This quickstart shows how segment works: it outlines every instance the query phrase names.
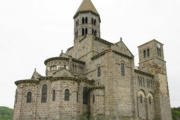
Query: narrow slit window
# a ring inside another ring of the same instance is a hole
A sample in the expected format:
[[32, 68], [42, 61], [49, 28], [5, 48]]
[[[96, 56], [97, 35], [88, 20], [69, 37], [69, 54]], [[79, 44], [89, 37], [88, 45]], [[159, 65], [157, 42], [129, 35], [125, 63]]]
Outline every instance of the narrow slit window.
[[124, 76], [125, 76], [125, 64], [123, 63], [121, 63], [121, 75]]
[[150, 49], [147, 49], [147, 55], [149, 58], [150, 54]]
[[86, 16], [85, 21], [86, 25], [88, 22], [88, 18]]
[[149, 104], [152, 104], [152, 100], [150, 96], [149, 99]]
[[94, 25], [96, 25], [96, 20], [94, 20]]
[[56, 97], [56, 93], [54, 89], [53, 91], [53, 95], [52, 100], [55, 101]]
[[70, 95], [69, 89], [66, 89], [64, 95], [64, 99], [65, 101], [69, 101]]
[[93, 103], [95, 103], [95, 95], [93, 93]]
[[86, 23], [85, 22], [84, 16], [82, 19], [82, 24]]
[[144, 96], [140, 95], [140, 103], [143, 103], [143, 97]]
[[158, 56], [162, 57], [161, 56], [161, 48], [157, 48], [157, 52]]
[[32, 94], [33, 93], [29, 92], [27, 94], [27, 103], [31, 103], [32, 101]]
[[97, 75], [99, 78], [101, 75], [101, 68], [102, 67], [98, 66]]
[[84, 36], [85, 32], [84, 28], [82, 28], [82, 36]]
[[42, 92], [41, 101], [42, 103], [46, 103], [47, 101], [47, 85], [46, 84], [42, 86]]
[[88, 33], [88, 29], [86, 27], [85, 32], [86, 36]]
[[144, 50], [143, 55], [144, 53], [144, 58], [146, 58], [146, 50]]
[[89, 88], [85, 87], [83, 89], [83, 104], [88, 104], [88, 96], [89, 92], [88, 94], [88, 89]]

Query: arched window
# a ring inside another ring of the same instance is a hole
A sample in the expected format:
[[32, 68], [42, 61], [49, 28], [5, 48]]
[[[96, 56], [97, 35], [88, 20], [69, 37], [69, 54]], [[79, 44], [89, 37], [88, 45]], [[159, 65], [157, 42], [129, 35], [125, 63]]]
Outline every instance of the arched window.
[[86, 36], [88, 33], [88, 29], [86, 27], [85, 32]]
[[95, 95], [93, 93], [93, 103], [95, 103]]
[[32, 99], [32, 93], [30, 92], [27, 93], [27, 98], [26, 102], [29, 103], [31, 103]]
[[162, 57], [161, 56], [161, 48], [157, 48], [157, 52], [158, 56]]
[[96, 37], [97, 32], [95, 29], [94, 34]]
[[159, 54], [161, 58], [161, 49], [159, 47]]
[[57, 70], [57, 66], [56, 65], [52, 65], [54, 66], [51, 66], [50, 70], [51, 68], [51, 71], [53, 71]]
[[143, 118], [141, 119], [146, 119], [147, 113], [146, 115], [147, 109], [148, 106], [145, 105], [147, 105], [145, 100], [146, 98], [145, 91], [144, 90], [140, 90], [140, 92], [139, 90], [137, 94], [138, 94], [137, 110], [138, 116], [139, 117]]
[[150, 54], [150, 49], [148, 47], [147, 51], [147, 55], [149, 58]]
[[99, 78], [101, 75], [101, 68], [102, 67], [98, 66], [97, 75]]
[[83, 104], [88, 104], [88, 96], [89, 92], [88, 94], [88, 89], [89, 88], [85, 87], [83, 89]]
[[144, 57], [145, 59], [146, 57], [146, 50], [143, 51]]
[[56, 97], [56, 93], [54, 89], [53, 91], [52, 100], [55, 101]]
[[65, 101], [69, 101], [70, 94], [69, 89], [66, 89], [64, 95], [64, 99]]
[[86, 23], [85, 22], [84, 16], [82, 19], [82, 24]]
[[42, 92], [41, 101], [42, 103], [46, 103], [47, 101], [47, 85], [45, 83], [42, 87]]
[[84, 28], [82, 28], [82, 36], [84, 36], [85, 32]]
[[121, 63], [121, 75], [124, 76], [125, 76], [125, 67], [124, 63]]
[[143, 103], [143, 97], [144, 96], [140, 95], [140, 103]]
[[94, 21], [94, 25], [96, 25], [96, 18]]
[[152, 104], [152, 99], [153, 98], [149, 97], [149, 104]]
[[88, 18], [86, 16], [85, 21], [86, 25], [88, 22]]

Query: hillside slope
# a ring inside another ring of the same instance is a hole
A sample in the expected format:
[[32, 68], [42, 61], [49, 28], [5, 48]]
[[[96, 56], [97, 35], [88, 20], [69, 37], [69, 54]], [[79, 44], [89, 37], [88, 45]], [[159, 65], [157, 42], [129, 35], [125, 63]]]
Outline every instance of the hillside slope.
[[6, 107], [5, 107], [0, 106], [0, 120], [12, 120], [13, 111], [14, 110]]

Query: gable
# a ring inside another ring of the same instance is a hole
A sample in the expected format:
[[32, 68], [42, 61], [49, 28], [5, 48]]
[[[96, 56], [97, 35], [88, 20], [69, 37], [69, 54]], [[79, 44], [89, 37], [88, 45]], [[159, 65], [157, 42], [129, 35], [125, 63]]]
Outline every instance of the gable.
[[43, 76], [39, 74], [36, 70], [36, 68], [31, 78], [33, 80], [37, 80]]
[[133, 55], [127, 47], [122, 40], [120, 41], [119, 42], [112, 45], [111, 48], [111, 49], [116, 51], [127, 56], [132, 57], [133, 57]]
[[62, 69], [58, 71], [53, 74], [53, 77], [74, 77], [74, 75], [69, 71], [63, 68], [64, 69]]

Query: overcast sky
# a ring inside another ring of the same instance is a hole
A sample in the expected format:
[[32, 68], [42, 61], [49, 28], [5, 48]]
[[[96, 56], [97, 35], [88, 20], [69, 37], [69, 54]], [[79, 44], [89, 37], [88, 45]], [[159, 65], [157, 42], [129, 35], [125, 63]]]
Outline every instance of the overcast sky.
[[[43, 75], [45, 74], [45, 69], [44, 60], [50, 57], [59, 56], [61, 50], [67, 51], [65, 50], [73, 45], [73, 16], [77, 10], [82, 0], [0, 0], [0, 74], [0, 106], [7, 106], [13, 108], [16, 85], [13, 83], [18, 80], [30, 78], [35, 68]], [[164, 44], [165, 58], [167, 62], [167, 66], [171, 103], [172, 107], [180, 106], [180, 53], [178, 53], [180, 50], [180, 0], [92, 0], [98, 11], [101, 16], [101, 36], [102, 38], [111, 42], [116, 42], [120, 40], [120, 36], [124, 38], [122, 39], [134, 55], [136, 60], [135, 62], [138, 66], [138, 55], [137, 46], [153, 39], [156, 39]]]

